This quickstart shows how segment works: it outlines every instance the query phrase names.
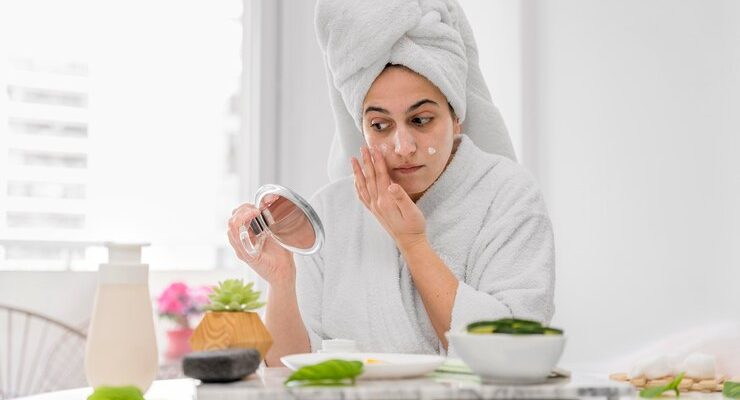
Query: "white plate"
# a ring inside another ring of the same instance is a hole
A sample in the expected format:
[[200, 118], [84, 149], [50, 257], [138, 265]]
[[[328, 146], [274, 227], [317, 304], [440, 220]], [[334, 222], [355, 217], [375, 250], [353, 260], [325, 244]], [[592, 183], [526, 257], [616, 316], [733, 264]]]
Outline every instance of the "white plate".
[[[445, 361], [444, 357], [436, 355], [385, 353], [306, 353], [286, 356], [281, 358], [282, 363], [292, 370], [296, 370], [304, 366], [315, 364], [332, 359], [353, 360], [362, 361], [364, 365], [363, 372], [359, 377], [368, 379], [391, 378], [404, 378], [420, 376], [433, 371]], [[380, 363], [367, 363], [368, 359], [378, 360]]]

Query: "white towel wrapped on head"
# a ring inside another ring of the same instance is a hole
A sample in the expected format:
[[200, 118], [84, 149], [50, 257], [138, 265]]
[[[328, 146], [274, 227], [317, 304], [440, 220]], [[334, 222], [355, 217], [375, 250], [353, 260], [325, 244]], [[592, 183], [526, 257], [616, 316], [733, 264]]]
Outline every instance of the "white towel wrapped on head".
[[463, 124], [462, 131], [482, 150], [515, 160], [514, 151], [501, 115], [493, 103], [478, 65], [478, 52], [469, 24], [460, 6], [453, 0], [318, 0], [316, 8], [316, 26], [319, 43], [324, 53], [332, 106], [334, 110], [336, 129], [328, 164], [330, 180], [334, 181], [351, 173], [349, 159], [364, 142], [362, 134], [362, 104], [371, 85], [388, 63], [403, 65], [425, 77], [438, 87], [450, 103]]

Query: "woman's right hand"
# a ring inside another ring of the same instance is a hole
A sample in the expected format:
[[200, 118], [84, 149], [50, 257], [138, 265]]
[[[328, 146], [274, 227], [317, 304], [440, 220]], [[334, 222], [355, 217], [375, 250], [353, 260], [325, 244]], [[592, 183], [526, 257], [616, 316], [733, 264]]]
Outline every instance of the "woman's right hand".
[[249, 255], [243, 245], [240, 236], [240, 230], [242, 226], [249, 226], [249, 222], [259, 214], [259, 210], [253, 204], [245, 203], [234, 210], [228, 222], [228, 235], [229, 241], [237, 256], [251, 267], [255, 272], [272, 286], [291, 285], [295, 283], [295, 266], [292, 253], [278, 244], [271, 236], [267, 237], [260, 251], [254, 256]]

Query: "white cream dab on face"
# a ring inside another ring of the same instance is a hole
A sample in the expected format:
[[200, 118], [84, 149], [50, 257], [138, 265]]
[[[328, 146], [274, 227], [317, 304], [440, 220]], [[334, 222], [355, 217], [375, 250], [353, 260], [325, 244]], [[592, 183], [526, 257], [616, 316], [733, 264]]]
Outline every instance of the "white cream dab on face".
[[428, 146], [428, 153], [429, 155], [433, 155], [438, 151], [435, 148], [430, 146], [429, 148]]
[[389, 152], [389, 147], [386, 143], [382, 143], [380, 146], [381, 153], [383, 154], [387, 154], [388, 150]]

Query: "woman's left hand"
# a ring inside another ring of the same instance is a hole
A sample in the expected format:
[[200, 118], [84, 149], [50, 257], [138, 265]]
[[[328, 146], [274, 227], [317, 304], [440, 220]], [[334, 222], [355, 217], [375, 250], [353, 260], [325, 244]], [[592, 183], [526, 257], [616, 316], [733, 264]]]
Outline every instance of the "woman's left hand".
[[421, 211], [401, 186], [391, 181], [383, 155], [376, 149], [363, 146], [361, 150], [363, 161], [363, 167], [354, 156], [352, 161], [356, 190], [359, 198], [366, 207], [371, 211], [396, 242], [399, 248], [413, 244], [420, 240], [425, 239], [425, 218]]

